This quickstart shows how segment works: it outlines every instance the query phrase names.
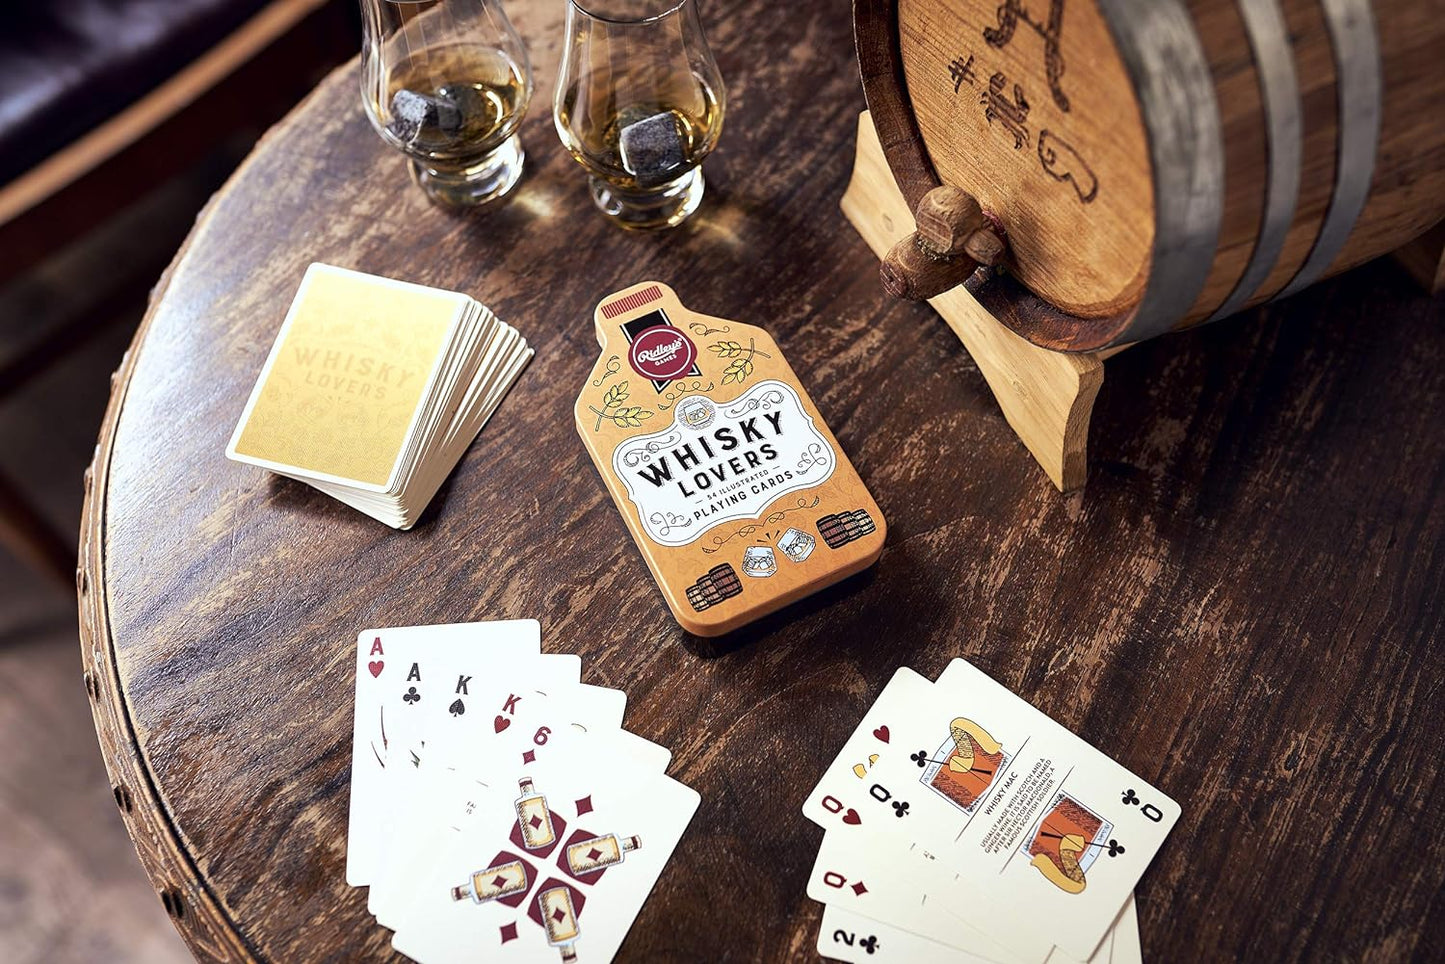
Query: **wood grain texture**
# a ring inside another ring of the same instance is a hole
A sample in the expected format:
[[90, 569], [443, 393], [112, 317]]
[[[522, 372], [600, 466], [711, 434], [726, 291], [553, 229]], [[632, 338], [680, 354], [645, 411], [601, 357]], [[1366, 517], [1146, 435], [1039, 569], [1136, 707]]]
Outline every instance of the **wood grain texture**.
[[[1051, 349], [1089, 351], [1143, 338], [1134, 310], [1159, 264], [1150, 260], [1159, 200], [1135, 89], [1100, 9], [1088, 0], [1025, 4], [988, 0], [855, 0], [855, 21], [864, 81], [886, 150], [910, 202], [940, 182], [973, 193], [1009, 232], [1011, 270], [1028, 288], [1061, 311], [1056, 315], [1028, 312], [1020, 334]], [[1445, 86], [1445, 0], [1382, 0], [1373, 5], [1381, 60], [1382, 128], [1367, 201], [1347, 242], [1325, 272], [1331, 275], [1405, 244], [1445, 216], [1445, 128], [1436, 105]], [[1236, 0], [1184, 0], [1212, 79], [1225, 163], [1219, 235], [1207, 276], [1193, 303], [1171, 322], [1177, 330], [1208, 321], [1238, 283], [1260, 235], [1271, 156], [1258, 65]], [[1264, 303], [1284, 290], [1310, 257], [1335, 195], [1339, 130], [1336, 54], [1320, 0], [1277, 0], [1288, 38], [1260, 56], [1292, 58], [1299, 91], [1287, 106], [1297, 113], [1301, 133], [1298, 198], [1278, 258], [1244, 305]]]
[[[1015, 333], [985, 308], [965, 286], [957, 285], [928, 300], [963, 343], [995, 397], [1007, 421], [1053, 483], [1062, 492], [1083, 488], [1087, 478], [1087, 445], [1091, 412], [1104, 378], [1104, 360], [1111, 352], [1091, 354], [1053, 352], [1034, 345]], [[893, 178], [869, 112], [859, 117], [856, 162], [840, 206], [852, 225], [880, 258], [909, 237], [915, 219]], [[1018, 289], [1017, 283], [1005, 278], [984, 279], [982, 273], [978, 281], [997, 296], [1005, 289]], [[1025, 294], [1009, 303], [1009, 310], [1022, 311], [1042, 303]]]
[[[1185, 815], [1138, 891], [1143, 943], [1149, 959], [1438, 960], [1445, 839], [1434, 831], [1442, 774], [1445, 577], [1445, 334], [1440, 305], [1403, 286], [1393, 265], [1375, 265], [1249, 319], [1139, 346], [1115, 359], [1095, 413], [1094, 470], [1086, 493], [1060, 498], [1023, 455], [963, 350], [929, 307], [890, 301], [877, 286], [876, 259], [835, 207], [849, 178], [859, 97], [845, 5], [735, 2], [709, 4], [705, 21], [731, 96], [726, 131], [708, 165], [709, 195], [695, 221], [661, 237], [618, 233], [591, 209], [583, 174], [556, 144], [547, 110], [560, 35], [556, 4], [511, 5], [538, 69], [536, 106], [522, 128], [531, 166], [512, 203], [478, 216], [432, 210], [360, 114], [354, 67], [339, 72], [269, 138], [215, 200], [167, 276], [117, 383], [89, 493], [81, 603], [96, 713], [113, 778], [130, 790], [130, 826], [157, 888], [181, 894], [180, 928], [200, 957], [281, 961], [389, 959], [388, 940], [343, 881], [353, 645], [358, 626], [526, 616], [542, 619], [547, 650], [581, 653], [587, 682], [627, 688], [629, 729], [674, 749], [673, 774], [702, 793], [702, 808], [621, 951], [620, 961], [790, 961], [809, 958], [821, 910], [803, 895], [820, 833], [797, 813], [806, 793], [897, 664], [933, 674], [961, 654], [1178, 799]], [[670, 281], [687, 304], [769, 328], [890, 521], [889, 545], [874, 568], [720, 643], [699, 644], [676, 629], [576, 436], [569, 411], [596, 354], [589, 312], [602, 295], [648, 276]], [[471, 292], [524, 332], [539, 355], [414, 532], [396, 533], [305, 487], [226, 462], [222, 450], [307, 262], [319, 260]]]

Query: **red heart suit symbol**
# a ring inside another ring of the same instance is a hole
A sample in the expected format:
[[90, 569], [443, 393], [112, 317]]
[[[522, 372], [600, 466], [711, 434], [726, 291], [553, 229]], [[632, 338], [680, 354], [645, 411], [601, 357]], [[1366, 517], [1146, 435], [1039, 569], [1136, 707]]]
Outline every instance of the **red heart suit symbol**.
[[881, 725], [873, 731], [873, 735], [879, 740], [885, 743], [888, 743], [890, 738], [890, 732], [887, 725]]
[[494, 732], [499, 733], [509, 727], [511, 723], [510, 719], [501, 715], [497, 715], [494, 720]]
[[848, 808], [842, 818], [844, 823], [850, 825], [860, 825], [861, 819], [856, 810], [852, 808]]
[[379, 677], [384, 667], [384, 662], [379, 660], [368, 662], [368, 669], [373, 677]]

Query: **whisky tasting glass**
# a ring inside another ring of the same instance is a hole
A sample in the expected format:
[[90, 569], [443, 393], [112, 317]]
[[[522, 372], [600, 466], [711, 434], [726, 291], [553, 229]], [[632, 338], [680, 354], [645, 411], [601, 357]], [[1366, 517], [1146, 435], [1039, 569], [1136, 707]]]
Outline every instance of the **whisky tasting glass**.
[[517, 132], [534, 87], [525, 48], [497, 0], [360, 0], [364, 31], [361, 65], [361, 91], [365, 111], [382, 138], [409, 156], [413, 177], [433, 201], [456, 207], [478, 205], [506, 194], [519, 181], [525, 156]]
[[680, 223], [697, 210], [705, 189], [700, 164], [718, 142], [725, 108], [725, 88], [701, 26], [697, 0], [569, 0], [564, 51], [554, 104], [554, 121], [564, 146], [589, 173], [592, 197], [597, 206], [620, 226], [635, 229], [666, 228]]

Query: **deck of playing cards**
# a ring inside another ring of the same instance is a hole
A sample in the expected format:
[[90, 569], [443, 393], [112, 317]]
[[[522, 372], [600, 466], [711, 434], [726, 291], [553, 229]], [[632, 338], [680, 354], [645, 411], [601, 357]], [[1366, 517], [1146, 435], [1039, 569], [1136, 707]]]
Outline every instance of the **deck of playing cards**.
[[368, 910], [393, 934], [394, 949], [424, 964], [477, 961], [606, 963], [615, 954], [699, 805], [697, 793], [665, 775], [671, 752], [622, 729], [625, 693], [580, 683], [581, 661], [576, 655], [542, 655], [539, 623], [518, 621], [365, 630], [358, 635], [354, 734], [346, 877], [348, 884], [368, 887]]
[[1142, 961], [1133, 889], [1181, 813], [1177, 804], [960, 658], [933, 683], [905, 667], [898, 670], [805, 803], [803, 813], [826, 831], [808, 886], [808, 896], [826, 905], [817, 946], [823, 956], [850, 962], [997, 962], [1001, 964], [1127, 964]]
[[410, 528], [505, 395], [533, 353], [519, 333], [468, 296], [319, 264], [309, 266], [227, 449], [227, 457], [303, 481], [395, 528]]

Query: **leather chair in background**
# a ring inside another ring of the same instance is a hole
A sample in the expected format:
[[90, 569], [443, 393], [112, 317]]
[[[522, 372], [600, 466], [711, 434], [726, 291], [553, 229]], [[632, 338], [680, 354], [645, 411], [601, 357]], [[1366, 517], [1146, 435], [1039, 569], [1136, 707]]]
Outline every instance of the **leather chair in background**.
[[[206, 158], [221, 142], [241, 131], [262, 132], [304, 96], [328, 70], [359, 50], [359, 28], [354, 0], [22, 0], [5, 8], [0, 26], [0, 284], [18, 276], [158, 186]], [[68, 582], [73, 578], [75, 539], [55, 533], [23, 496], [20, 487], [0, 474], [0, 541], [38, 568]], [[0, 359], [0, 400], [84, 339], [84, 318], [60, 330], [36, 333]]]

